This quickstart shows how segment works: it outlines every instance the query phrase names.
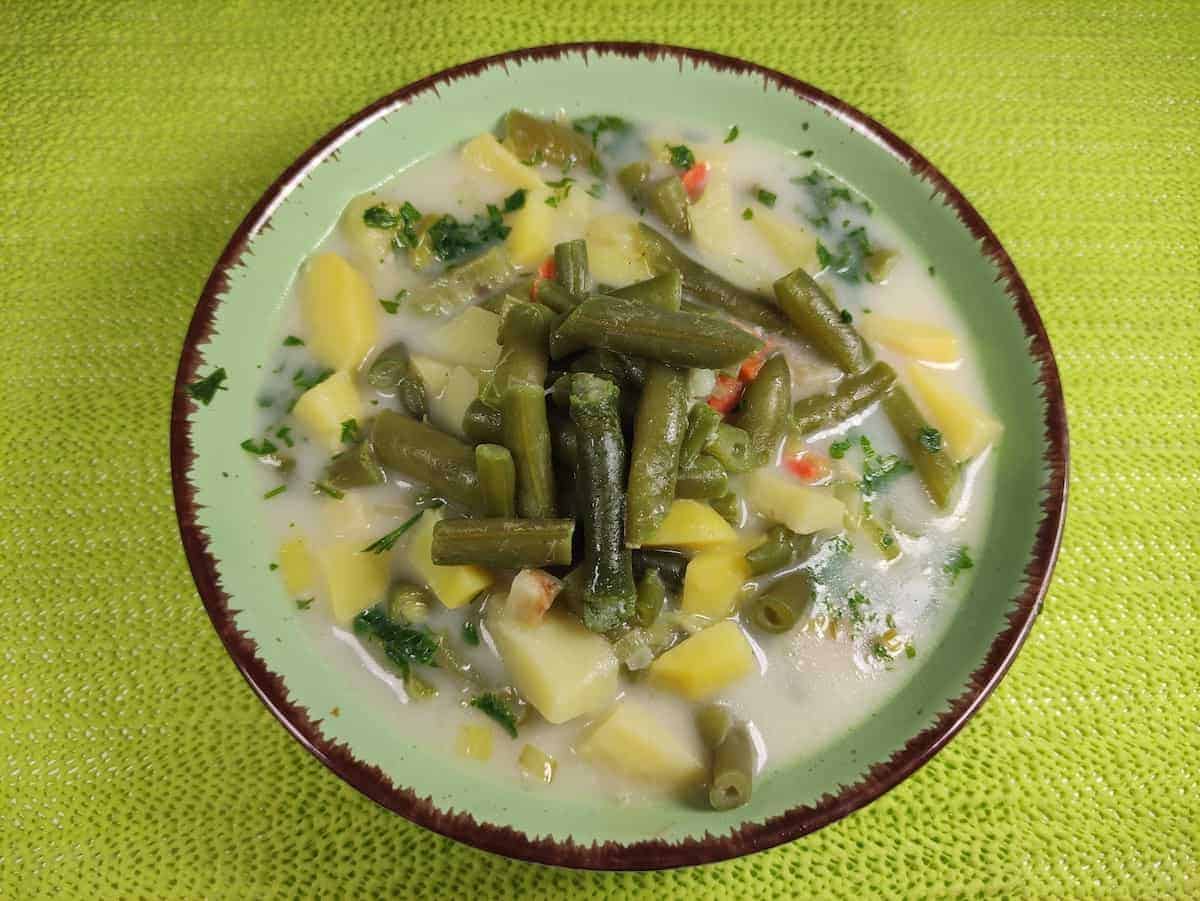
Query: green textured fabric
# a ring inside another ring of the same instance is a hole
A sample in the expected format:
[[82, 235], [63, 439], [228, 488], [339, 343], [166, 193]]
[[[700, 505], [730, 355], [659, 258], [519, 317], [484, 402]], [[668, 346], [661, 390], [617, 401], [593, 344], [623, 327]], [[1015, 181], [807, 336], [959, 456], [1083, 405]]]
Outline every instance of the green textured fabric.
[[[1200, 333], [1200, 8], [1197, 4], [785, 2], [504, 3], [361, 3], [354, 6], [8, 3], [0, 6], [0, 856], [0, 896], [146, 896], [395, 895], [427, 898], [607, 896], [761, 897], [1198, 895], [1200, 608], [1196, 444]], [[737, 54], [811, 81], [880, 119], [923, 151], [967, 194], [999, 234], [1037, 298], [1062, 369], [1072, 429], [1071, 513], [1056, 579], [1031, 638], [1006, 681], [958, 739], [917, 775], [864, 811], [794, 844], [736, 862], [659, 874], [583, 874], [501, 860], [442, 839], [381, 810], [335, 778], [287, 736], [241, 681], [207, 622], [179, 548], [170, 491], [166, 430], [177, 354], [196, 297], [225, 240], [256, 197], [301, 150], [350, 113], [403, 83], [451, 64], [519, 45], [578, 39], [657, 39]]]

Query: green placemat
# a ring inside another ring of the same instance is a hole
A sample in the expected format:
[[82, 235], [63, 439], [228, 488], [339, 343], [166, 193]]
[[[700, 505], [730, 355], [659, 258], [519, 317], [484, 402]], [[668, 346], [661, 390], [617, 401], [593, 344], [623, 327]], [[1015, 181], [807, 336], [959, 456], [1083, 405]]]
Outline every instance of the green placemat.
[[[352, 6], [10, 3], [0, 6], [0, 714], [0, 896], [394, 895], [428, 898], [656, 895], [660, 897], [1197, 895], [1198, 664], [1197, 403], [1200, 339], [1200, 8], [1196, 4], [819, 2], [813, 3], [646, 2], [615, 8], [593, 1], [462, 3], [358, 3]], [[414, 828], [346, 787], [292, 741], [245, 687], [208, 624], [180, 552], [170, 494], [166, 431], [177, 352], [202, 281], [237, 222], [281, 169], [327, 129], [374, 98], [437, 68], [519, 45], [600, 38], [672, 41], [740, 55], [808, 80], [876, 116], [927, 154], [975, 203], [1006, 244], [1040, 305], [1063, 372], [1072, 430], [1071, 514], [1056, 579], [1031, 639], [1005, 682], [961, 736], [915, 777], [867, 809], [802, 841], [741, 861], [659, 875], [563, 872], [491, 857]]]

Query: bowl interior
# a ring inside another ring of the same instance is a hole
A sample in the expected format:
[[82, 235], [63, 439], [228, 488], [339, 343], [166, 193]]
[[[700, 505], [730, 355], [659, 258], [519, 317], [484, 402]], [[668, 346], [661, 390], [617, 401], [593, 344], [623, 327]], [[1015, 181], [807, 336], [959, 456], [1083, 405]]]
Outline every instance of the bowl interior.
[[[264, 700], [321, 759], [372, 797], [432, 828], [490, 849], [552, 862], [594, 866], [650, 866], [718, 859], [803, 834], [866, 802], [911, 772], [950, 736], [1002, 674], [1031, 622], [1054, 556], [1064, 500], [1065, 426], [1052, 358], [1031, 303], [995, 238], [931, 167], [886, 132], [821, 93], [747, 65], [707, 55], [624, 46], [517, 54], [429, 79], [372, 108], [314, 148], [272, 188], [235, 238], [200, 303], [180, 368], [180, 385], [221, 366], [228, 371], [227, 387], [210, 406], [197, 408], [177, 391], [173, 443], [177, 498], [185, 544], [206, 605], [229, 648]], [[386, 696], [352, 686], [314, 650], [313, 634], [267, 566], [276, 550], [260, 521], [255, 462], [237, 446], [251, 432], [256, 390], [296, 267], [332, 227], [347, 200], [435, 152], [488, 128], [509, 105], [579, 115], [608, 111], [648, 119], [663, 115], [749, 134], [790, 147], [809, 147], [887, 215], [932, 262], [971, 331], [996, 412], [1007, 428], [997, 462], [1003, 489], [993, 503], [988, 545], [979, 551], [972, 592], [891, 703], [818, 756], [774, 768], [746, 808], [719, 814], [668, 802], [630, 809], [608, 800], [547, 801], [514, 782], [487, 780], [447, 749], [425, 747], [405, 730], [403, 711], [388, 710]]]

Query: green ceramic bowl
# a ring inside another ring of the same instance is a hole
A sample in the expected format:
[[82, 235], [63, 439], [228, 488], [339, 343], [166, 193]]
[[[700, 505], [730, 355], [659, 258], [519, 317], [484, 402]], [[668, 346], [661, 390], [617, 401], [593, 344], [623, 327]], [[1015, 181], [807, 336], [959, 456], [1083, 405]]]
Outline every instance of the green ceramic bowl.
[[[204, 289], [186, 338], [176, 381], [171, 448], [175, 497], [182, 538], [201, 597], [229, 653], [260, 698], [310, 752], [365, 795], [416, 823], [483, 849], [533, 861], [590, 868], [644, 869], [703, 863], [750, 853], [802, 836], [870, 802], [921, 766], [957, 732], [1007, 670], [1036, 616], [1056, 555], [1066, 501], [1067, 433], [1059, 376], [1038, 313], [1011, 261], [979, 214], [929, 162], [880, 124], [807, 84], [737, 59], [682, 48], [634, 44], [579, 44], [518, 51], [469, 63], [416, 82], [355, 115], [302, 155], [264, 195], [235, 233]], [[1007, 427], [998, 462], [1003, 488], [995, 501], [987, 546], [979, 555], [971, 596], [893, 702], [820, 755], [772, 770], [747, 807], [723, 814], [667, 803], [627, 810], [605, 799], [550, 802], [514, 782], [489, 781], [406, 737], [386, 710], [369, 709], [344, 693], [331, 666], [313, 654], [269, 561], [275, 552], [262, 528], [252, 459], [237, 447], [250, 428], [260, 374], [296, 267], [335, 222], [345, 202], [403, 167], [488, 128], [511, 105], [579, 114], [609, 111], [650, 119], [663, 111], [720, 128], [737, 121], [742, 132], [836, 158], [838, 172], [881, 208], [933, 263], [973, 333], [996, 411]], [[227, 370], [227, 386], [209, 406], [197, 406], [184, 388], [218, 366]]]

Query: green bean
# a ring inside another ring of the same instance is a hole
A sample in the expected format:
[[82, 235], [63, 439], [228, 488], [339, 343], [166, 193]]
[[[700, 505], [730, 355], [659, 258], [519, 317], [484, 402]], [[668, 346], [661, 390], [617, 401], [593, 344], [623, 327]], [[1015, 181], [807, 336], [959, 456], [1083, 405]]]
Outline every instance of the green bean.
[[402, 343], [395, 343], [379, 353], [367, 371], [366, 380], [371, 386], [388, 395], [395, 395], [408, 413], [418, 419], [427, 413], [425, 385], [420, 375], [412, 365], [406, 346]]
[[587, 137], [568, 126], [553, 121], [541, 119], [519, 110], [512, 110], [505, 116], [505, 137], [503, 143], [519, 160], [532, 164], [548, 163], [566, 171], [578, 162], [603, 172], [600, 161]]
[[653, 183], [644, 191], [647, 207], [661, 219], [676, 235], [687, 238], [691, 232], [691, 226], [687, 193], [680, 178], [674, 175], [670, 175]]
[[394, 470], [407, 479], [427, 486], [440, 496], [462, 504], [474, 510], [482, 510], [482, 500], [475, 463], [474, 448], [429, 425], [390, 410], [383, 410], [372, 422], [369, 439], [378, 459], [388, 469]]
[[333, 457], [325, 470], [324, 481], [335, 489], [342, 490], [380, 484], [385, 480], [385, 474], [369, 441], [362, 441]]
[[884, 362], [876, 362], [863, 372], [845, 376], [831, 393], [812, 395], [796, 402], [792, 410], [792, 430], [802, 436], [837, 426], [866, 409], [884, 396], [896, 384], [896, 375], [892, 368]]
[[[569, 417], [558, 414], [549, 419], [553, 456], [561, 471], [568, 476], [568, 481], [573, 481], [573, 477], [578, 461], [578, 435], [574, 424]], [[568, 379], [567, 383], [569, 391], [570, 382]]]
[[429, 594], [423, 587], [407, 582], [396, 582], [389, 587], [386, 598], [387, 617], [396, 624], [418, 624], [428, 617], [429, 609]]
[[938, 507], [945, 508], [953, 495], [959, 476], [959, 469], [943, 449], [931, 450], [922, 439], [922, 433], [927, 434], [930, 426], [918, 410], [907, 391], [900, 385], [896, 383], [883, 399], [883, 407], [898, 434], [928, 493]]
[[645, 381], [646, 372], [644, 368], [631, 368], [626, 361], [630, 358], [608, 350], [590, 349], [573, 357], [568, 366], [572, 373], [587, 372], [609, 379], [622, 388], [641, 388]]
[[697, 728], [706, 747], [712, 751], [716, 750], [735, 723], [736, 719], [731, 709], [723, 704], [708, 704], [698, 711], [696, 717]]
[[661, 364], [653, 364], [650, 369], [649, 377], [638, 404], [629, 474], [626, 518], [625, 543], [631, 547], [638, 547], [654, 533], [665, 518], [675, 495], [679, 453], [686, 426], [688, 398], [686, 372]]
[[589, 294], [592, 289], [592, 281], [589, 269], [586, 243], [582, 238], [557, 244], [554, 249], [554, 254], [557, 282], [572, 296], [581, 300]]
[[503, 439], [503, 423], [502, 414], [499, 409], [493, 408], [477, 398], [469, 404], [464, 414], [462, 429], [468, 439], [477, 444], [499, 444]]
[[516, 476], [513, 457], [507, 448], [498, 444], [478, 444], [475, 449], [475, 459], [483, 500], [483, 513], [489, 517], [513, 518], [516, 514]]
[[682, 302], [682, 278], [678, 270], [673, 269], [651, 278], [619, 289], [603, 292], [619, 298], [639, 301], [672, 312], [680, 311]]
[[788, 426], [791, 403], [791, 374], [785, 357], [780, 353], [768, 359], [758, 375], [745, 390], [734, 423], [749, 434], [751, 452], [759, 465], [773, 463]]
[[570, 312], [581, 300], [573, 296], [560, 284], [550, 279], [538, 279], [534, 295], [536, 302], [547, 307], [557, 314], [564, 314]]
[[802, 336], [812, 343], [816, 350], [846, 372], [857, 373], [868, 367], [872, 358], [870, 349], [852, 326], [842, 320], [841, 312], [803, 268], [799, 268], [774, 282], [774, 290], [778, 304]]
[[662, 577], [656, 569], [648, 569], [640, 578], [637, 585], [637, 598], [635, 607], [637, 623], [644, 628], [649, 628], [657, 619], [665, 606], [666, 598], [666, 588]]
[[688, 558], [682, 554], [671, 551], [641, 548], [634, 551], [632, 556], [635, 574], [640, 578], [644, 578], [645, 574], [651, 571], [656, 571], [673, 592], [681, 592], [684, 582]]
[[650, 163], [639, 161], [627, 165], [619, 170], [617, 177], [620, 184], [632, 203], [639, 209], [646, 206], [645, 187], [649, 179], [651, 168]]
[[756, 462], [751, 447], [749, 434], [741, 428], [723, 422], [718, 427], [715, 438], [708, 446], [706, 452], [717, 459], [729, 473], [740, 473], [755, 468]]
[[573, 568], [563, 577], [561, 587], [555, 602], [561, 604], [580, 620], [584, 620], [585, 610], [584, 590], [587, 583], [588, 571], [585, 563]]
[[619, 389], [612, 383], [582, 372], [572, 378], [571, 415], [578, 432], [579, 465], [577, 479], [579, 485], [586, 552], [587, 579], [584, 591], [584, 623], [591, 631], [606, 632], [628, 623], [634, 613], [636, 600], [630, 552], [623, 541], [625, 450], [618, 409]]
[[814, 595], [814, 587], [811, 572], [802, 569], [780, 579], [766, 591], [752, 599], [747, 606], [747, 614], [753, 623], [767, 632], [779, 634], [789, 631], [795, 625], [804, 609], [811, 603]]
[[791, 543], [785, 540], [774, 540], [770, 538], [745, 554], [745, 559], [751, 575], [759, 575], [776, 571], [788, 566], [793, 560], [795, 552]]
[[710, 506], [724, 519], [736, 528], [741, 526], [744, 514], [742, 501], [734, 492], [730, 492], [723, 496], [709, 501]]
[[697, 458], [716, 438], [718, 429], [722, 422], [721, 414], [705, 403], [699, 403], [693, 406], [689, 414], [689, 426], [680, 453], [680, 469], [690, 466]]
[[690, 313], [664, 311], [636, 301], [600, 296], [585, 300], [560, 323], [551, 336], [551, 355], [557, 360], [582, 348], [593, 347], [637, 355], [682, 368], [692, 367], [718, 369], [745, 359], [763, 345], [759, 339], [729, 323]]
[[707, 303], [737, 318], [772, 331], [789, 332], [788, 321], [768, 298], [757, 293], [734, 285], [694, 260], [678, 248], [666, 237], [644, 223], [639, 223], [639, 244], [644, 258], [655, 275], [675, 269], [680, 272], [685, 289]]
[[508, 255], [503, 245], [497, 245], [475, 259], [449, 270], [426, 286], [412, 291], [404, 299], [404, 309], [412, 314], [445, 318], [456, 314], [477, 298], [493, 294], [514, 281], [520, 272]]
[[471, 564], [510, 569], [570, 564], [572, 557], [572, 541], [575, 523], [572, 519], [523, 519], [503, 518], [469, 519], [442, 519], [434, 526], [431, 549], [432, 562], [437, 565], [454, 565]]
[[742, 721], [735, 721], [715, 748], [713, 756], [713, 768], [709, 791], [710, 804], [715, 810], [724, 811], [739, 807], [750, 802], [756, 765], [756, 749], [747, 724]]
[[724, 467], [713, 457], [707, 454], [702, 454], [687, 467], [681, 468], [676, 481], [675, 496], [680, 498], [701, 499], [715, 499], [723, 497], [728, 492], [728, 475]]

